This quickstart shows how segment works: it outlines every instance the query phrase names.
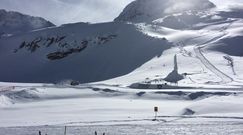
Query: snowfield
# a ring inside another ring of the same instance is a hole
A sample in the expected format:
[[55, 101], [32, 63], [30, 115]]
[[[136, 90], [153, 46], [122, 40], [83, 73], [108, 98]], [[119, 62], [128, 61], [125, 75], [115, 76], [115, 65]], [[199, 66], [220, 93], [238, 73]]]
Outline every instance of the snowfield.
[[[243, 50], [242, 46], [243, 36], [243, 24], [242, 11], [217, 11], [212, 3], [206, 0], [198, 0], [205, 4], [205, 11], [199, 10], [194, 10], [182, 9], [178, 12], [169, 13], [158, 7], [151, 14], [148, 10], [141, 11], [149, 0], [137, 0], [127, 7], [119, 17], [113, 22], [97, 24], [78, 23], [32, 31], [28, 33], [0, 38], [0, 135], [35, 135], [40, 131], [44, 134], [60, 135], [64, 133], [64, 127], [67, 126], [67, 135], [94, 135], [96, 130], [99, 134], [105, 133], [109, 135], [130, 135], [145, 134], [154, 135], [203, 134], [237, 135], [243, 134]], [[158, 117], [155, 121], [154, 107], [159, 107]], [[152, 15], [163, 10], [164, 15], [157, 15], [146, 18], [146, 15]], [[157, 5], [160, 0], [154, 0], [149, 5]], [[77, 85], [69, 85], [77, 81], [82, 83]]]
[[[184, 135], [182, 134], [193, 135], [197, 134], [204, 135], [211, 134], [230, 135], [243, 134], [242, 127], [242, 121], [235, 120], [223, 121], [216, 119], [212, 121], [207, 122], [207, 119], [195, 118], [197, 119], [190, 119], [190, 121], [179, 120], [175, 122], [172, 121], [167, 123], [161, 122], [160, 123], [156, 122], [152, 124], [140, 125], [142, 124], [124, 124], [112, 125], [106, 126], [108, 125], [90, 126], [77, 126], [67, 127], [67, 134], [74, 135], [94, 135], [95, 131], [99, 134], [105, 133], [108, 135], [135, 135], [139, 134], [160, 135], [162, 134], [167, 135]], [[64, 127], [56, 126], [44, 126], [42, 127], [16, 127], [4, 128], [0, 128], [0, 131], [5, 134], [24, 135], [31, 135], [38, 134], [39, 129], [44, 133], [55, 135], [64, 134]]]
[[[243, 113], [242, 102], [243, 97], [242, 88], [231, 88], [223, 89], [213, 88], [189, 89], [161, 90], [155, 89], [148, 90], [130, 89], [126, 87], [109, 86], [102, 84], [91, 84], [74, 87], [66, 86], [45, 85], [41, 86], [32, 86], [21, 84], [14, 84], [15, 88], [10, 90], [6, 90], [1, 92], [0, 131], [1, 134], [17, 134], [21, 135], [30, 134], [37, 134], [40, 129], [43, 133], [54, 134], [59, 134], [64, 132], [64, 126], [68, 126], [68, 134], [84, 134], [82, 135], [92, 134], [96, 131], [100, 132], [106, 132], [106, 134], [139, 134], [141, 133], [154, 135], [163, 133], [168, 135], [172, 133], [177, 134], [193, 134], [198, 133], [207, 134], [210, 129], [211, 133], [224, 134], [242, 134]], [[159, 106], [158, 121], [152, 121], [154, 118], [153, 106]], [[215, 130], [211, 129], [218, 128]]]

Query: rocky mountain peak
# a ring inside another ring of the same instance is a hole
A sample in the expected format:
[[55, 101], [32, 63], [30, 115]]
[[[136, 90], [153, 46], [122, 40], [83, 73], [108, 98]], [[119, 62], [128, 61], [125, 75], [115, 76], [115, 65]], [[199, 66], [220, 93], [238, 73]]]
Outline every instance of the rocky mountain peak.
[[184, 11], [193, 10], [202, 10], [214, 8], [215, 6], [213, 3], [208, 0], [182, 0], [184, 1], [178, 0], [136, 0], [128, 5], [123, 11], [115, 20], [116, 21], [120, 21], [139, 22], [146, 22], [150, 21], [175, 13], [179, 13]]

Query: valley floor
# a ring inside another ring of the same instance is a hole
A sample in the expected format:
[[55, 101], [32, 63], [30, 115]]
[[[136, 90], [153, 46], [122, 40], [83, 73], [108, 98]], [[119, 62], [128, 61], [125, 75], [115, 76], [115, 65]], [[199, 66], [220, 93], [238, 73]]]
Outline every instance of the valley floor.
[[[96, 131], [100, 134], [104, 132], [108, 135], [121, 135], [149, 134], [153, 135], [166, 134], [208, 134], [209, 132], [213, 134], [243, 134], [243, 93], [240, 87], [212, 88], [176, 89], [170, 90], [162, 89], [131, 89], [127, 87], [101, 84], [86, 84], [75, 87], [64, 85], [40, 84], [23, 84], [1, 83], [0, 102], [0, 134], [9, 135], [32, 135], [37, 134], [39, 130], [44, 134], [58, 135], [64, 133], [64, 126], [68, 126], [67, 135], [92, 135]], [[158, 121], [152, 121], [154, 117], [153, 107], [159, 106]]]
[[[185, 135], [185, 134], [189, 135], [193, 135], [197, 134], [204, 135], [212, 134], [229, 135], [243, 134], [243, 120], [233, 119], [218, 119], [212, 118], [210, 119], [195, 118], [191, 119], [182, 119], [173, 121], [165, 122], [157, 122], [145, 121], [150, 124], [127, 124], [107, 125], [103, 125], [81, 126], [67, 126], [67, 135], [94, 135], [96, 131], [100, 135], [104, 133], [107, 135], [139, 135], [137, 134], [146, 135], [144, 134], [153, 135]], [[38, 126], [36, 127], [18, 127], [0, 128], [0, 133], [7, 135], [33, 135], [38, 134], [39, 130], [44, 134], [53, 135], [60, 135], [64, 134], [64, 126]]]

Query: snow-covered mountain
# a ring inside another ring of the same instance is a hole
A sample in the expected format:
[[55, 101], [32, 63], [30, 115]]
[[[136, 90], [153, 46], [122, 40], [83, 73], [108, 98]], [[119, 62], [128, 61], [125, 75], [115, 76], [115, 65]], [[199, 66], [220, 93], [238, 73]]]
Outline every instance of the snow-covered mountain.
[[197, 10], [195, 11], [207, 10], [215, 7], [215, 5], [209, 1], [207, 0], [185, 0], [181, 1], [177, 0], [136, 0], [127, 6], [123, 11], [115, 20], [116, 21], [120, 21], [139, 22], [148, 22], [152, 21], [156, 19], [165, 17], [166, 15], [170, 15], [175, 13], [179, 13], [185, 11], [189, 11]]
[[6, 34], [13, 34], [18, 33], [25, 32], [29, 31], [43, 28], [50, 27], [54, 26], [55, 25], [48, 21], [40, 17], [35, 17], [27, 15], [22, 14], [17, 12], [2, 10], [4, 9], [0, 9], [0, 33], [1, 35]]
[[[128, 5], [117, 19], [113, 22], [97, 24], [89, 24], [83, 23], [69, 24], [26, 33], [21, 35], [16, 35], [6, 38], [0, 39], [0, 60], [1, 64], [0, 71], [0, 81], [17, 82], [58, 82], [71, 79], [79, 81], [83, 83], [100, 81], [118, 77], [133, 73], [141, 68], [144, 64], [149, 63], [156, 57], [163, 59], [167, 57], [175, 57], [163, 54], [169, 50], [174, 51], [170, 54], [178, 55], [180, 61], [181, 56], [179, 54], [198, 58], [197, 60], [204, 61], [200, 63], [219, 76], [226, 80], [232, 80], [233, 76], [226, 75], [219, 72], [217, 68], [211, 69], [213, 64], [208, 64], [207, 60], [199, 53], [203, 50], [207, 52], [219, 52], [223, 54], [219, 62], [230, 62], [227, 55], [232, 56], [242, 56], [242, 46], [237, 43], [241, 41], [243, 36], [242, 31], [242, 18], [229, 17], [230, 13], [241, 14], [241, 11], [228, 11], [222, 12], [215, 10], [210, 10], [216, 6], [207, 0], [196, 0], [198, 1], [187, 0], [180, 2], [173, 0], [137, 0]], [[173, 65], [165, 62], [169, 59], [161, 60], [156, 63], [158, 70], [157, 74], [162, 74], [160, 65]], [[144, 76], [137, 80], [124, 79], [130, 81], [130, 84], [143, 80], [148, 77]], [[166, 69], [162, 78], [165, 78], [167, 73], [171, 73], [170, 69]], [[192, 69], [187, 65], [180, 65], [187, 70]], [[189, 45], [195, 47], [195, 50], [188, 49]], [[227, 63], [225, 68], [232, 69], [233, 67], [228, 67]], [[239, 70], [238, 77], [243, 73]], [[147, 72], [139, 71], [142, 72], [147, 76]], [[177, 48], [182, 52], [176, 52]], [[197, 71], [200, 67], [194, 67]], [[137, 14], [140, 19], [137, 20]], [[237, 65], [235, 62], [234, 69]]]
[[131, 72], [146, 62], [155, 57], [161, 56], [163, 51], [171, 47], [171, 43], [164, 39], [158, 39], [147, 36], [138, 30], [135, 25], [122, 23], [110, 22], [112, 23], [96, 24], [86, 24], [82, 23], [65, 25], [55, 28], [51, 28], [39, 31], [32, 32], [19, 36], [15, 36], [0, 40], [0, 56], [1, 68], [0, 66], [1, 81], [32, 82], [57, 82], [69, 79], [77, 80], [84, 83], [104, 80], [109, 79], [127, 74]]

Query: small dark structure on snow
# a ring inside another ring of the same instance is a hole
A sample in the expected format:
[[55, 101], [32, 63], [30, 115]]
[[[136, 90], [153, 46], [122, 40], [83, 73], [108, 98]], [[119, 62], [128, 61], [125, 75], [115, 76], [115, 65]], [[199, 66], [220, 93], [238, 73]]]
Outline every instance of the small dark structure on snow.
[[184, 76], [178, 73], [178, 68], [177, 59], [177, 55], [175, 55], [174, 58], [174, 68], [172, 72], [168, 74], [166, 78], [163, 79], [168, 82], [177, 84], [178, 82], [179, 81], [185, 78], [184, 77]]

